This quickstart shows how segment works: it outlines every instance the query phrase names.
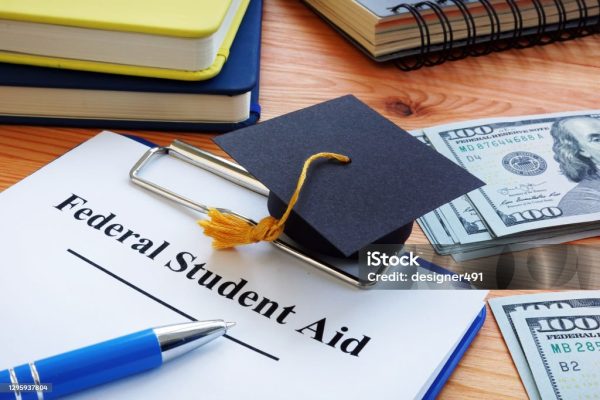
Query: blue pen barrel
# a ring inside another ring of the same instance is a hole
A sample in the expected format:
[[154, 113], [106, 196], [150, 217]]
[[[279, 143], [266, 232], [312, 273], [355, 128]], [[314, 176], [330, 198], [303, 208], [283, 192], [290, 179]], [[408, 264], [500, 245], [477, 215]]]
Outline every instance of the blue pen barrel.
[[15, 398], [14, 394], [8, 391], [8, 389], [7, 385], [11, 383], [9, 372], [8, 370], [3, 370], [5, 371], [0, 371], [0, 383], [3, 387], [0, 391], [0, 400], [15, 400]]
[[[20, 385], [35, 384], [35, 371], [39, 377], [39, 383], [52, 385], [51, 392], [44, 392], [44, 400], [52, 399], [115, 380], [147, 370], [158, 367], [162, 364], [162, 357], [157, 337], [152, 329], [139, 332], [37, 361], [33, 364], [33, 368], [26, 364], [14, 368], [14, 377]], [[11, 384], [11, 378], [9, 370], [0, 371], [0, 385]], [[15, 400], [15, 393], [2, 390], [0, 394], [0, 400]], [[37, 392], [21, 392], [22, 400], [37, 400]]]

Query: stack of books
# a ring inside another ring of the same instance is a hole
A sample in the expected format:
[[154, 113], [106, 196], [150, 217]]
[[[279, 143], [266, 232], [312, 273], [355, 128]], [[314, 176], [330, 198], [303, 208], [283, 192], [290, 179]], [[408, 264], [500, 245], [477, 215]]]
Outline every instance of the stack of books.
[[0, 123], [59, 125], [133, 129], [208, 131], [227, 131], [255, 123], [260, 115], [258, 94], [262, 0], [127, 0], [91, 0], [83, 2], [79, 0], [8, 0], [0, 2]]

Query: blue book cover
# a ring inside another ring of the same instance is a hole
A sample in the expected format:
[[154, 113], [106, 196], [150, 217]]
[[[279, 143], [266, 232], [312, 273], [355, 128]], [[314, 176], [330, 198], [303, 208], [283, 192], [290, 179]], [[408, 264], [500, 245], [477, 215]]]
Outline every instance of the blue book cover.
[[260, 50], [262, 14], [262, 0], [252, 0], [232, 46], [230, 55], [220, 74], [208, 81], [190, 82], [150, 78], [145, 78], [46, 68], [12, 64], [0, 64], [0, 86], [47, 88], [58, 89], [92, 90], [128, 92], [184, 94], [198, 94], [228, 96], [235, 96], [250, 92], [250, 103], [249, 118], [244, 121], [232, 123], [226, 122], [194, 122], [180, 121], [174, 122], [162, 120], [98, 119], [79, 117], [70, 118], [60, 117], [5, 115], [0, 114], [0, 123], [73, 126], [116, 129], [131, 129], [226, 132], [256, 123], [260, 116], [260, 106], [258, 102], [259, 90]]

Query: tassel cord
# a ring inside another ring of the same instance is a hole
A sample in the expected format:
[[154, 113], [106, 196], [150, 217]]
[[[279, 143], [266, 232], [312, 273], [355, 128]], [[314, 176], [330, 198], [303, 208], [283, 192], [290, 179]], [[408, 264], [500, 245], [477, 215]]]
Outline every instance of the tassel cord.
[[255, 225], [249, 223], [243, 218], [231, 213], [213, 208], [209, 209], [208, 215], [209, 219], [198, 221], [199, 225], [204, 229], [204, 233], [213, 238], [213, 247], [217, 249], [222, 249], [263, 241], [275, 241], [283, 232], [284, 226], [300, 196], [300, 193], [305, 183], [310, 166], [314, 161], [324, 158], [337, 160], [342, 163], [346, 163], [350, 162], [350, 158], [344, 155], [328, 152], [321, 152], [311, 156], [305, 161], [297, 183], [296, 188], [289, 201], [286, 209], [283, 215], [278, 219], [268, 216], [262, 219]]

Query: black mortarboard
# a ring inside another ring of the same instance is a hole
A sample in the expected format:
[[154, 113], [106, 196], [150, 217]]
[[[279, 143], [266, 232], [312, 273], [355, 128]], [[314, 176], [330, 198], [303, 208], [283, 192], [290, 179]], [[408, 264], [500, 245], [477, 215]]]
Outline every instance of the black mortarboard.
[[306, 159], [318, 152], [334, 152], [349, 156], [351, 161], [348, 165], [328, 160], [319, 160], [313, 164], [292, 213], [285, 226], [285, 233], [299, 243], [325, 253], [350, 256], [371, 243], [404, 243], [415, 219], [456, 198], [483, 185], [480, 180], [421, 142], [352, 96], [344, 96], [218, 137], [214, 141], [270, 190], [268, 205], [271, 215], [279, 219], [296, 187], [300, 172]]

